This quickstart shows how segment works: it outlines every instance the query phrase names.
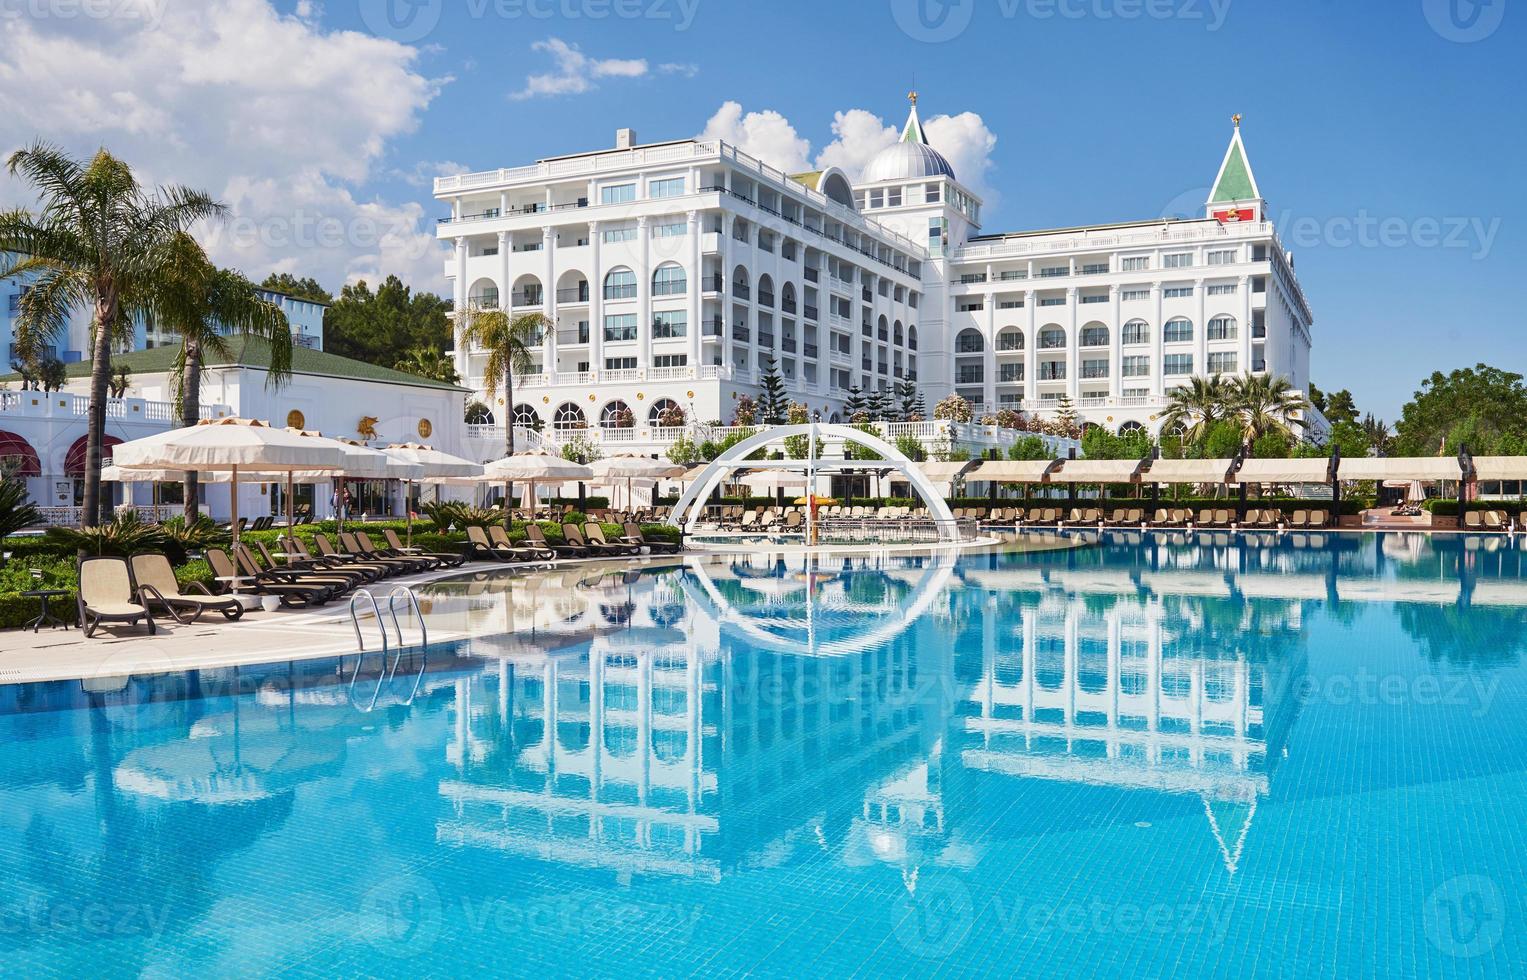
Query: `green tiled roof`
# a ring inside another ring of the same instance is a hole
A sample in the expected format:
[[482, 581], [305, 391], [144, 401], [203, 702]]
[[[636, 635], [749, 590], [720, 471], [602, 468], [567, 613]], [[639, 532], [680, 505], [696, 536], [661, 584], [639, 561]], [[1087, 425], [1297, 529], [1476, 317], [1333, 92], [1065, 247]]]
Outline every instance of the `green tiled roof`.
[[1238, 132], [1232, 141], [1228, 155], [1223, 165], [1210, 199], [1211, 204], [1253, 200], [1259, 196], [1246, 158], [1243, 145]]
[[[461, 390], [458, 386], [420, 377], [366, 362], [310, 349], [294, 346], [292, 356], [292, 370], [294, 374], [373, 381], [383, 383], [449, 390]], [[269, 344], [259, 338], [240, 336], [229, 338], [231, 357], [206, 356], [205, 367], [237, 366], [268, 370], [270, 363]], [[172, 371], [179, 349], [176, 345], [112, 356], [113, 367], [126, 367], [134, 376]], [[66, 365], [68, 377], [89, 377], [91, 366], [88, 360]], [[21, 376], [13, 374], [0, 380], [19, 381]]]

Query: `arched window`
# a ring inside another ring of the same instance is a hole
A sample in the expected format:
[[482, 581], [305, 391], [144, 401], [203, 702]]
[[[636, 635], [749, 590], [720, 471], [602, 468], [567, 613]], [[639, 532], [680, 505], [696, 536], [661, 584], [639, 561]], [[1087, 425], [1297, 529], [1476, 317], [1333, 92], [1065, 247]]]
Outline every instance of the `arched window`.
[[967, 328], [959, 333], [956, 339], [955, 352], [959, 354], [983, 353], [984, 349], [984, 340], [979, 331], [974, 328]]
[[540, 418], [534, 407], [526, 403], [519, 403], [514, 406], [514, 424], [521, 427], [535, 429], [541, 425]]
[[757, 301], [760, 305], [773, 307], [774, 302], [774, 291], [772, 278], [766, 274], [759, 276]]
[[1238, 335], [1238, 326], [1235, 318], [1227, 315], [1219, 315], [1210, 320], [1207, 325], [1207, 340], [1212, 341], [1236, 340]]
[[674, 263], [669, 263], [660, 266], [654, 273], [652, 291], [654, 296], [683, 295], [687, 289], [687, 279], [685, 271], [682, 266]]
[[908, 338], [907, 345], [909, 350], [916, 351], [918, 348], [918, 340], [916, 327], [914, 325], [908, 327]]
[[634, 273], [630, 268], [618, 267], [607, 274], [604, 281], [604, 298], [608, 300], [631, 299], [636, 297], [636, 278]]
[[660, 398], [654, 401], [649, 411], [648, 424], [654, 426], [664, 426], [669, 427], [685, 425], [684, 411], [681, 406], [671, 398]]
[[558, 407], [554, 416], [554, 427], [560, 429], [578, 429], [585, 428], [587, 424], [586, 417], [581, 407], [571, 402], [566, 402]]
[[1009, 327], [1003, 329], [998, 336], [998, 352], [1020, 352], [1024, 350], [1025, 342], [1023, 332], [1019, 327]]
[[633, 414], [625, 401], [617, 399], [605, 405], [601, 413], [600, 425], [605, 428], [630, 428], [634, 422]]
[[1119, 435], [1125, 435], [1144, 430], [1144, 425], [1137, 421], [1132, 420], [1124, 423], [1119, 427]]
[[1099, 323], [1092, 323], [1083, 327], [1080, 336], [1080, 347], [1107, 347], [1109, 342], [1109, 333], [1107, 327]]
[[899, 347], [904, 345], [904, 327], [900, 320], [896, 320], [893, 324], [893, 344]]
[[1066, 345], [1066, 339], [1064, 329], [1057, 325], [1049, 325], [1040, 330], [1038, 337], [1038, 347], [1043, 350], [1064, 349]]
[[533, 275], [522, 275], [515, 280], [511, 293], [511, 306], [516, 307], [530, 307], [541, 306], [544, 301], [543, 285], [538, 278]]
[[795, 313], [797, 310], [797, 300], [795, 286], [790, 282], [786, 281], [781, 287], [780, 296], [780, 306], [782, 311], [788, 313]]
[[1122, 329], [1121, 340], [1123, 345], [1144, 345], [1150, 342], [1150, 331], [1149, 326], [1144, 320], [1135, 319], [1126, 323]]
[[1191, 342], [1193, 338], [1193, 323], [1186, 318], [1179, 317], [1168, 320], [1164, 326], [1163, 333], [1164, 342], [1169, 343]]
[[749, 274], [744, 266], [738, 265], [734, 270], [732, 278], [732, 292], [735, 297], [742, 299], [748, 299], [751, 295]]
[[470, 306], [480, 309], [490, 310], [498, 308], [500, 299], [498, 284], [491, 279], [483, 278], [473, 283], [469, 291], [468, 302]]

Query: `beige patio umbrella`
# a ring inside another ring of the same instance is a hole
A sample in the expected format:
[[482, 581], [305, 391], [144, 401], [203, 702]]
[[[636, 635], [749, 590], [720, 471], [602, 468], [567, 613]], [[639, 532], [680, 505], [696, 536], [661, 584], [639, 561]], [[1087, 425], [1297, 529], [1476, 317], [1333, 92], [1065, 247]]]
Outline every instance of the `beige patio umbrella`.
[[[343, 454], [342, 471], [336, 476], [361, 479], [388, 479], [409, 480], [422, 474], [422, 468], [391, 456], [380, 450], [369, 447], [348, 438], [329, 438], [316, 431], [289, 429], [289, 431], [319, 443], [330, 444]], [[294, 518], [292, 483], [305, 481], [295, 480], [288, 476], [288, 527], [292, 526]], [[337, 518], [339, 530], [343, 531], [343, 520], [341, 515]]]
[[530, 498], [534, 507], [535, 484], [547, 482], [588, 482], [594, 478], [593, 468], [540, 450], [509, 456], [484, 464], [484, 482], [506, 484], [506, 516], [508, 512], [508, 484], [523, 482], [530, 485]]
[[593, 472], [595, 482], [608, 486], [615, 486], [614, 481], [625, 479], [627, 490], [627, 505], [633, 503], [632, 489], [636, 480], [653, 481], [683, 473], [684, 469], [667, 461], [631, 454], [617, 454], [594, 461], [588, 468]]
[[418, 467], [422, 471], [415, 477], [407, 480], [405, 495], [407, 546], [412, 547], [411, 537], [413, 512], [408, 500], [414, 478], [426, 481], [452, 478], [467, 478], [480, 476], [483, 471], [482, 465], [467, 459], [437, 450], [430, 446], [417, 443], [395, 443], [386, 447], [383, 452], [396, 461]]
[[114, 464], [120, 468], [190, 470], [201, 472], [225, 472], [229, 474], [233, 539], [236, 546], [239, 540], [237, 491], [241, 470], [245, 474], [327, 471], [336, 472], [344, 468], [345, 453], [337, 446], [253, 419], [223, 418], [161, 433], [115, 446], [113, 452]]

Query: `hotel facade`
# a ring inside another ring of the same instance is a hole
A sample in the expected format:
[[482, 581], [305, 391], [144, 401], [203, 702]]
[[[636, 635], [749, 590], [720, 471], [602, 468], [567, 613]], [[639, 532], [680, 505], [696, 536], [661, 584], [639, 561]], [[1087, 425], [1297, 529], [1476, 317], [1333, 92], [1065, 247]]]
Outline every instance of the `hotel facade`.
[[[455, 248], [445, 267], [457, 310], [506, 308], [512, 313], [540, 312], [554, 325], [536, 338], [533, 371], [516, 379], [512, 406], [500, 387], [489, 406], [498, 427], [507, 416], [553, 440], [574, 431], [596, 439], [659, 446], [677, 433], [658, 423], [666, 408], [682, 408], [691, 424], [729, 423], [741, 395], [758, 396], [762, 377], [773, 365], [792, 398], [827, 420], [840, 419], [851, 390], [916, 388], [929, 408], [952, 392], [972, 402], [978, 418], [1008, 408], [1046, 417], [1069, 401], [1084, 424], [1158, 431], [1169, 392], [1195, 374], [1268, 373], [1307, 388], [1313, 316], [1270, 220], [1237, 125], [1201, 216], [1029, 232], [983, 234], [980, 201], [923, 133], [914, 98], [901, 138], [872, 159], [857, 184], [838, 168], [788, 175], [720, 140], [693, 139], [639, 145], [630, 129], [618, 131], [615, 149], [544, 159], [528, 166], [439, 178], [434, 195], [451, 208], [436, 234]], [[459, 332], [454, 356], [464, 384], [486, 402], [486, 352], [463, 343]]]

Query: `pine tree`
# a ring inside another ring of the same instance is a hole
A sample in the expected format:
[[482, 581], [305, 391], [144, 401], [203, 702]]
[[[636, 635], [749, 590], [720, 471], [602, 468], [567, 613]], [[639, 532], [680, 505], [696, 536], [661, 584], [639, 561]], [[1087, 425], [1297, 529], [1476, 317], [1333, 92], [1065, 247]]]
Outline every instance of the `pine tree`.
[[897, 384], [897, 396], [899, 404], [898, 413], [902, 421], [907, 421], [913, 414], [918, 412], [921, 399], [914, 382], [908, 381], [903, 381]]
[[852, 421], [856, 415], [866, 411], [866, 401], [862, 389], [857, 385], [850, 385], [847, 391], [844, 407], [844, 415], [847, 421]]
[[886, 421], [894, 410], [894, 403], [893, 396], [890, 390], [886, 388], [878, 388], [870, 394], [866, 406], [872, 421]]
[[764, 372], [760, 380], [761, 392], [759, 402], [759, 409], [763, 423], [771, 425], [780, 425], [785, 423], [790, 407], [790, 403], [783, 381], [778, 372], [776, 361], [771, 357], [765, 363]]
[[1077, 430], [1079, 415], [1068, 395], [1063, 395], [1057, 400], [1056, 413], [1056, 420], [1066, 428], [1068, 432]]

